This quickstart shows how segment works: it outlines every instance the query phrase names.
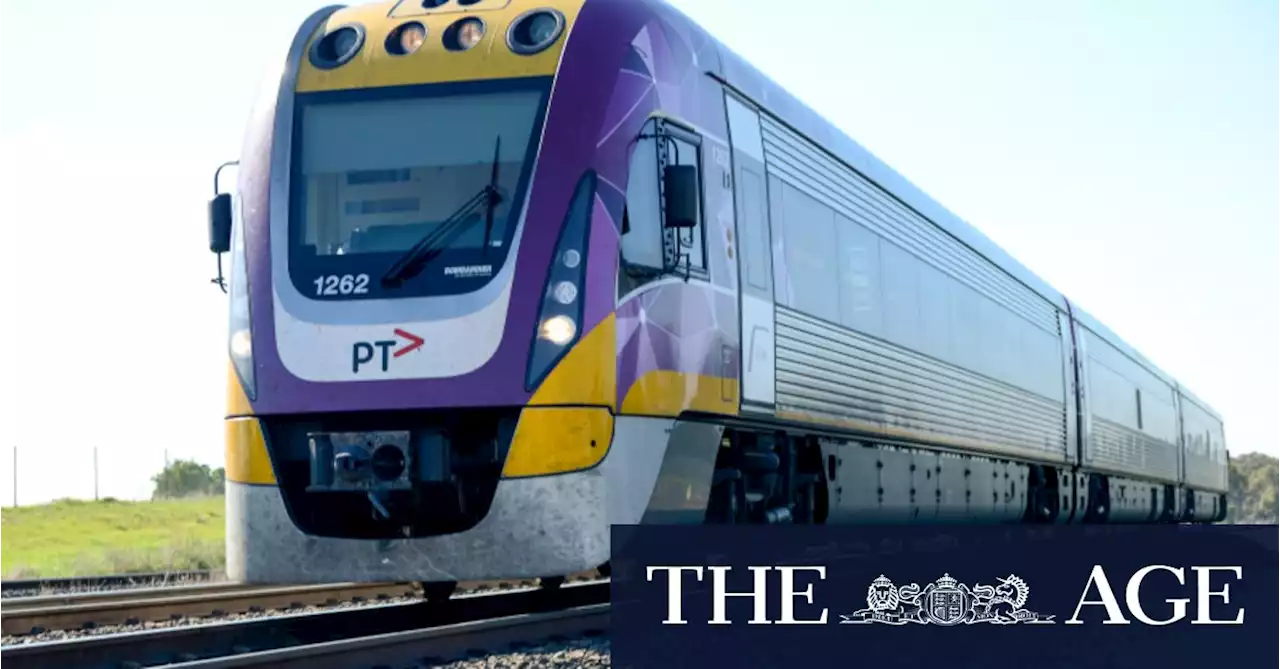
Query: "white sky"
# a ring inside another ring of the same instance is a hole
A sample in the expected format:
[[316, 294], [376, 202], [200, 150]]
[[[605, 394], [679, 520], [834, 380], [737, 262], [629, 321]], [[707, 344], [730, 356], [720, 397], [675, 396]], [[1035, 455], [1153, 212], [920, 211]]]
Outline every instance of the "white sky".
[[[1277, 435], [1280, 246], [1277, 9], [1275, 2], [1162, 0], [1027, 3], [1022, 1], [810, 0], [779, 13], [777, 0], [676, 0], [692, 17], [1105, 323], [1224, 414], [1231, 452], [1280, 452]], [[221, 465], [226, 368], [226, 298], [210, 283], [215, 259], [207, 250], [204, 213], [214, 167], [236, 155], [258, 76], [282, 55], [297, 24], [321, 2], [230, 0], [169, 5], [111, 0], [5, 0], [0, 9], [0, 209], [4, 230], [0, 276], [4, 298], [0, 499], [12, 504], [12, 447], [19, 448], [19, 503], [93, 494], [92, 447], [100, 449], [100, 494], [144, 498], [165, 454]]]

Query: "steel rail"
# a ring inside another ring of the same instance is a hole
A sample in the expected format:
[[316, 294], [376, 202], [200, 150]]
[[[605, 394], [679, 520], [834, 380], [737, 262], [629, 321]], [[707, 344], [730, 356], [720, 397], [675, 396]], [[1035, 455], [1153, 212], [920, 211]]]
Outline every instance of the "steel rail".
[[133, 624], [187, 617], [210, 617], [261, 610], [288, 609], [312, 605], [332, 605], [345, 601], [358, 601], [416, 595], [416, 586], [409, 584], [381, 583], [349, 583], [290, 586], [271, 586], [218, 583], [181, 587], [60, 595], [26, 598], [13, 598], [0, 604], [0, 632], [6, 635], [40, 633], [45, 631], [91, 628], [106, 625]]
[[322, 612], [289, 614], [234, 621], [188, 625], [115, 634], [99, 634], [67, 640], [28, 643], [0, 648], [0, 659], [7, 669], [30, 667], [64, 667], [68, 669], [106, 669], [135, 668], [221, 658], [264, 651], [272, 651], [336, 641], [434, 628], [476, 621], [577, 608], [609, 602], [609, 581], [570, 582], [553, 591], [533, 588], [459, 595], [445, 602], [388, 603]]
[[[187, 617], [215, 617], [223, 615], [321, 605], [334, 605], [345, 601], [360, 602], [370, 599], [383, 600], [396, 597], [424, 595], [418, 585], [399, 583], [353, 583], [286, 585], [239, 584], [225, 581], [181, 586], [67, 593], [29, 597], [11, 597], [0, 603], [0, 631], [5, 635], [39, 634], [54, 630], [89, 629], [106, 625], [128, 625]], [[457, 594], [486, 590], [528, 587], [537, 584], [534, 579], [496, 581], [465, 581], [458, 584]], [[599, 578], [599, 573], [592, 571], [569, 576], [569, 582]]]
[[253, 669], [271, 667], [285, 669], [349, 669], [353, 667], [392, 666], [429, 659], [433, 662], [441, 662], [481, 649], [496, 653], [504, 652], [516, 644], [531, 644], [546, 640], [606, 634], [610, 620], [610, 603], [598, 603], [558, 611], [524, 614], [436, 627], [352, 638], [297, 647], [262, 651], [233, 656], [166, 665], [166, 669]]

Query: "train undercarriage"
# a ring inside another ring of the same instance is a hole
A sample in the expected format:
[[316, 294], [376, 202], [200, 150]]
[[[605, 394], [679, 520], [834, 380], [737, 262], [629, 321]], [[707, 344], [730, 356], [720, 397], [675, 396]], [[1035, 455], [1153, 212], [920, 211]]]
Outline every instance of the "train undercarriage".
[[932, 523], [1144, 523], [1221, 522], [1226, 516], [1226, 494], [1204, 492], [1173, 484], [1141, 480], [1070, 465], [1033, 463], [877, 442], [738, 427], [726, 428], [716, 464], [706, 522], [715, 524]]

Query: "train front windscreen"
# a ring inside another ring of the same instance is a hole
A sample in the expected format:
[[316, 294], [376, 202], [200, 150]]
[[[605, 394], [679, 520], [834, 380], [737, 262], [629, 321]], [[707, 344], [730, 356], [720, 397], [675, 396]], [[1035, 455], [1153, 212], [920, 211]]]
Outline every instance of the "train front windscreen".
[[[472, 92], [451, 84], [353, 94], [331, 93], [300, 97], [290, 222], [290, 275], [299, 292], [317, 299], [391, 298], [465, 293], [477, 289], [496, 273], [506, 259], [532, 165], [546, 88], [525, 83]], [[436, 234], [429, 265], [393, 284], [383, 285], [380, 280], [415, 247]]]

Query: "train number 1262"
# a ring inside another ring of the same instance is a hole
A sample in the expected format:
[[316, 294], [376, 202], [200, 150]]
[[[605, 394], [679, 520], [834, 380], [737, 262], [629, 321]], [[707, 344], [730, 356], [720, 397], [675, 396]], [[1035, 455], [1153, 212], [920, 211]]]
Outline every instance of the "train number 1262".
[[316, 289], [316, 295], [335, 295], [366, 294], [368, 290], [369, 276], [365, 274], [347, 275], [323, 275], [316, 278], [314, 282]]

